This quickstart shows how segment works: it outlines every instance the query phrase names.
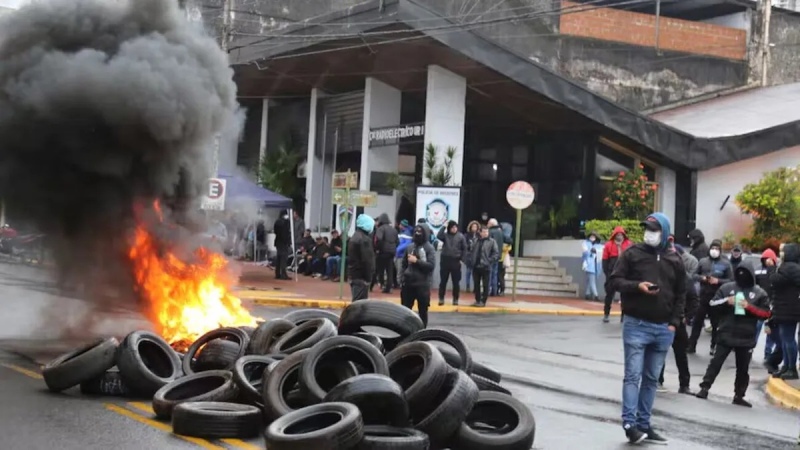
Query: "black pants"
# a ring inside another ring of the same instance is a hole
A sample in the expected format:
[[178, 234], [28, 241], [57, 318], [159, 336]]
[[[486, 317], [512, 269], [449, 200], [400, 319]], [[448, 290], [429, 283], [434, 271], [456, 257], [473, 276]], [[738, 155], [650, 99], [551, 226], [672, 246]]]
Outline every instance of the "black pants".
[[477, 267], [473, 269], [474, 289], [473, 288], [476, 303], [485, 304], [489, 296], [490, 280], [490, 269], [485, 267]]
[[394, 255], [392, 254], [378, 253], [376, 260], [376, 277], [379, 283], [383, 288], [386, 291], [390, 290], [394, 281]]
[[712, 328], [711, 345], [712, 348], [716, 346], [717, 342], [717, 338], [718, 318], [711, 312], [709, 304], [710, 298], [705, 299], [701, 299], [693, 321], [691, 333], [689, 340], [689, 348], [695, 348], [701, 333], [705, 325], [704, 321], [707, 314], [710, 319]]
[[[613, 301], [616, 291], [611, 287], [609, 282], [606, 281], [604, 288], [606, 293], [604, 301], [604, 315], [608, 315], [610, 314]], [[605, 274], [607, 280], [610, 274], [610, 273]]]
[[352, 300], [353, 302], [367, 299], [369, 296], [369, 292], [368, 283], [363, 280], [352, 280], [350, 281]]
[[290, 249], [289, 246], [277, 246], [277, 253], [275, 269], [276, 278], [288, 278], [287, 270], [288, 262], [288, 258]]
[[722, 368], [725, 361], [731, 352], [735, 352], [736, 371], [734, 385], [734, 392], [737, 397], [744, 397], [749, 384], [749, 366], [752, 355], [752, 348], [746, 347], [731, 347], [718, 343], [715, 354], [708, 366], [700, 387], [704, 389], [710, 389]]
[[427, 327], [428, 321], [428, 311], [430, 304], [430, 290], [429, 286], [423, 286], [403, 285], [401, 289], [401, 301], [402, 305], [412, 310], [416, 299], [419, 315], [425, 327]]
[[453, 302], [458, 302], [460, 291], [461, 269], [461, 261], [457, 258], [441, 256], [440, 265], [440, 281], [438, 295], [440, 301], [443, 301], [445, 296], [448, 278], [452, 278], [452, 286]]
[[[686, 352], [688, 345], [688, 335], [686, 325], [681, 324], [676, 330], [672, 346], [676, 364], [679, 374], [679, 383], [680, 387], [690, 387], [690, 375], [687, 352]], [[659, 383], [663, 385], [664, 379], [664, 368], [663, 366], [659, 379]]]
[[505, 279], [506, 269], [501, 260], [498, 269], [498, 284], [497, 291], [498, 295], [504, 294], [505, 288]]

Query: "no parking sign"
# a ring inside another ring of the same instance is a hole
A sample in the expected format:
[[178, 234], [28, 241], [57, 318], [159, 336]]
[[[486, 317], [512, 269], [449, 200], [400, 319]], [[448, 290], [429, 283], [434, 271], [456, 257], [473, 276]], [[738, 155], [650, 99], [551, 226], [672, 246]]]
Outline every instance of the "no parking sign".
[[208, 190], [201, 200], [201, 208], [205, 210], [214, 210], [221, 211], [225, 209], [226, 183], [226, 179], [216, 178], [209, 179]]

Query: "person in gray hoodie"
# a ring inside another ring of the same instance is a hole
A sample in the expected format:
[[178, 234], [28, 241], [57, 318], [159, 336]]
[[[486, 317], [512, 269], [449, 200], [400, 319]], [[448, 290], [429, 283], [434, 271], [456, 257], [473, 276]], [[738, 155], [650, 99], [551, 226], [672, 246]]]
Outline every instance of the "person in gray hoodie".
[[440, 259], [440, 281], [438, 294], [439, 302], [439, 307], [445, 304], [444, 300], [448, 278], [452, 279], [453, 306], [457, 306], [459, 300], [461, 273], [461, 264], [465, 257], [468, 249], [466, 239], [463, 234], [459, 232], [458, 225], [456, 221], [449, 221], [446, 228], [442, 228], [437, 235], [437, 239], [443, 243], [442, 245]]

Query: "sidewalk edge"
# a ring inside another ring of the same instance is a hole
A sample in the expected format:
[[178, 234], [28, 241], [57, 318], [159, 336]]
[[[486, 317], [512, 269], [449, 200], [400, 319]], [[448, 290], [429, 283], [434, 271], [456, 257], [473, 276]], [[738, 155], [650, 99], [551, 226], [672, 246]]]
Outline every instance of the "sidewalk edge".
[[792, 387], [784, 381], [779, 379], [770, 377], [766, 384], [766, 393], [771, 402], [777, 405], [796, 410], [800, 410], [800, 390], [796, 389]]

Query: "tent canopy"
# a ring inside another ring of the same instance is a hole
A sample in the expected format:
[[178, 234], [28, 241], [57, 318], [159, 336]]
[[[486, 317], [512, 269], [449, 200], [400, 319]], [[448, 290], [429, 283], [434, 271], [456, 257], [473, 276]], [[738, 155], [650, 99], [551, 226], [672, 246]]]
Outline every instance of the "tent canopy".
[[290, 209], [293, 207], [292, 200], [288, 198], [261, 187], [255, 183], [241, 176], [225, 174], [220, 174], [219, 178], [225, 179], [227, 192], [226, 197], [232, 199], [246, 199], [256, 201], [269, 208], [279, 208]]

